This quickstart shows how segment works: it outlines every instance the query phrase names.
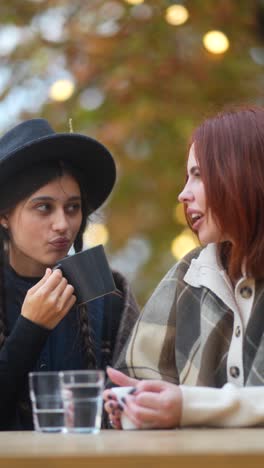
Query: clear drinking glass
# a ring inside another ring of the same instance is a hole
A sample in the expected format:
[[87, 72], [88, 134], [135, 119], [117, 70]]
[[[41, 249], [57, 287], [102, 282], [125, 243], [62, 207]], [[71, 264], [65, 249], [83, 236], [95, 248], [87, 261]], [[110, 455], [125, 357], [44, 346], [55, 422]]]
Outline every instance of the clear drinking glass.
[[36, 431], [45, 432], [61, 432], [65, 431], [64, 424], [64, 409], [61, 391], [61, 382], [58, 372], [31, 372], [29, 375], [29, 384], [31, 403], [32, 401], [33, 417], [34, 427]]
[[60, 375], [62, 387], [62, 392], [65, 414], [65, 427], [68, 432], [76, 432], [80, 433], [84, 432], [93, 433], [99, 433], [101, 426], [102, 407], [103, 401], [102, 396], [104, 385], [104, 372], [100, 370], [81, 370], [79, 371], [70, 371], [60, 372]]

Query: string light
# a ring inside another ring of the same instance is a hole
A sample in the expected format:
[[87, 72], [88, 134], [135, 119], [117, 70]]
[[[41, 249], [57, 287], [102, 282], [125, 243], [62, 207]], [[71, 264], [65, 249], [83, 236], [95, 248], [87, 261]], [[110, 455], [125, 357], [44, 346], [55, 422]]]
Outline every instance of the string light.
[[67, 79], [62, 79], [54, 82], [50, 88], [49, 93], [50, 98], [56, 101], [65, 101], [69, 99], [72, 95], [74, 91], [74, 84], [71, 80]]
[[226, 52], [229, 47], [229, 41], [227, 37], [223, 32], [215, 30], [206, 33], [203, 38], [203, 43], [205, 48], [210, 52], [214, 54], [220, 54]]
[[189, 17], [189, 13], [187, 9], [182, 5], [177, 4], [169, 6], [166, 10], [166, 12], [165, 17], [167, 22], [172, 25], [177, 25], [175, 26], [181, 25], [185, 23]]

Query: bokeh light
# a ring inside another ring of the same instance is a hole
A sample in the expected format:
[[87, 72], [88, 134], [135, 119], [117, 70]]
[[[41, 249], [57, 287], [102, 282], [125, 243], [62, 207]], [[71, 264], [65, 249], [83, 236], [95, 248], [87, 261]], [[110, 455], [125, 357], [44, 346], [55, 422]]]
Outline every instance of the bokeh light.
[[83, 239], [84, 243], [84, 247], [88, 248], [91, 247], [101, 244], [105, 245], [108, 242], [109, 236], [108, 230], [104, 224], [96, 223], [91, 223], [93, 224], [89, 224], [84, 233]]
[[197, 239], [190, 229], [186, 228], [182, 233], [173, 240], [171, 246], [171, 250], [172, 254], [177, 260], [181, 258], [194, 248], [198, 246], [199, 244]]
[[105, 98], [105, 94], [104, 93], [101, 89], [94, 87], [89, 87], [81, 93], [79, 100], [82, 107], [83, 108], [91, 111], [94, 110], [98, 109], [104, 102]]
[[213, 30], [206, 33], [203, 38], [203, 43], [205, 48], [210, 52], [214, 54], [220, 54], [226, 52], [229, 47], [229, 41], [226, 35], [220, 31]]
[[127, 4], [128, 3], [132, 5], [138, 5], [145, 2], [143, 1], [145, 0], [125, 0]]
[[189, 14], [187, 9], [183, 5], [175, 4], [176, 5], [172, 5], [166, 9], [166, 13], [165, 17], [167, 22], [172, 25], [177, 25], [175, 26], [181, 25], [185, 23], [189, 17]]
[[74, 84], [72, 80], [68, 79], [62, 79], [54, 82], [50, 88], [49, 93], [50, 98], [54, 100], [55, 101], [65, 101], [67, 100], [73, 95], [74, 91]]

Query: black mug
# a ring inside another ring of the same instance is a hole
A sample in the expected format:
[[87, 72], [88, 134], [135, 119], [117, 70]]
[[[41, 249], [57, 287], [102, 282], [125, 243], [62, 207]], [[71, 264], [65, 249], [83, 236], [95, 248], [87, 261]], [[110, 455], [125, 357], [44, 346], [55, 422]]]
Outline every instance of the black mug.
[[98, 245], [94, 247], [63, 258], [59, 263], [55, 265], [54, 269], [60, 268], [63, 274], [63, 275], [74, 288], [74, 293], [77, 298], [77, 304], [79, 305], [87, 302], [115, 291], [116, 288], [112, 273], [110, 268], [102, 245]]

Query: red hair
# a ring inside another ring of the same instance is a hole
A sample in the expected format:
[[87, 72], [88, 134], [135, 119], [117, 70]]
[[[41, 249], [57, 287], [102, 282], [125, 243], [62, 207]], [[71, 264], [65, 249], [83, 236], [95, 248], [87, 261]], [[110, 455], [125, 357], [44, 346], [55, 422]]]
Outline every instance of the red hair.
[[[214, 219], [221, 231], [231, 242], [228, 257], [228, 271], [231, 277], [235, 279], [241, 276], [241, 266], [243, 262], [247, 275], [252, 276], [257, 279], [264, 278], [264, 108], [248, 107], [220, 113], [214, 117], [206, 120], [194, 131], [191, 141], [194, 145], [196, 159], [200, 167], [201, 175], [205, 188], [207, 206], [211, 211]], [[227, 243], [220, 245], [220, 251], [222, 255]]]

